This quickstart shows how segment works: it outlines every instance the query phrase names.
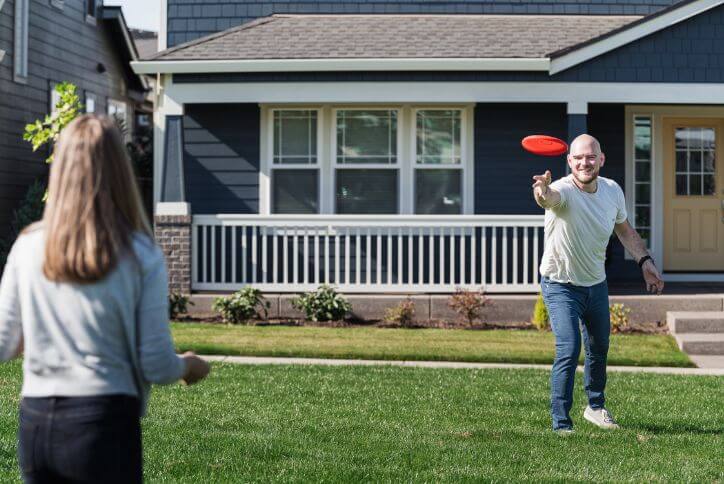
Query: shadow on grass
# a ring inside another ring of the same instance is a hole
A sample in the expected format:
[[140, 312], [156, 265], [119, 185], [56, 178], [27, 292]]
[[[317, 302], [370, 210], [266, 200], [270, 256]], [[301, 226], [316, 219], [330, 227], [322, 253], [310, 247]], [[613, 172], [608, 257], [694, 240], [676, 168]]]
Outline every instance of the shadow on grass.
[[647, 432], [656, 435], [690, 434], [697, 435], [724, 435], [724, 427], [718, 427], [698, 426], [685, 422], [673, 422], [666, 425], [646, 424], [641, 424], [626, 428], [635, 431]]

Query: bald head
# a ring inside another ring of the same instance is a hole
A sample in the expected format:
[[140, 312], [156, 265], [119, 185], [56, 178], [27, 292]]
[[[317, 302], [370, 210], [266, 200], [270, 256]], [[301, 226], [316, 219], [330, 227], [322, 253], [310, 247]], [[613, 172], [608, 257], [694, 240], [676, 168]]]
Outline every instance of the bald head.
[[574, 139], [570, 146], [570, 151], [572, 154], [581, 151], [579, 150], [591, 151], [598, 155], [601, 153], [601, 147], [599, 141], [594, 137], [590, 135], [586, 134], [582, 134]]

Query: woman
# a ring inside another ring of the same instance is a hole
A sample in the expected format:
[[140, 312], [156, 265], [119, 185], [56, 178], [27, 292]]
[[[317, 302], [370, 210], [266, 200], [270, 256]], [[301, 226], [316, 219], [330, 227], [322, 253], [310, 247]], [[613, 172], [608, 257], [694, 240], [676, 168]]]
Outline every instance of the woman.
[[24, 374], [20, 412], [18, 457], [24, 482], [142, 482], [142, 464], [140, 418], [145, 412], [150, 383], [169, 384], [180, 379], [191, 385], [208, 375], [209, 365], [190, 352], [180, 357], [175, 354], [168, 326], [167, 279], [163, 255], [153, 241], [133, 173], [117, 128], [111, 119], [85, 114], [66, 126], [59, 139], [50, 173], [48, 197], [42, 220], [22, 232], [10, 252], [0, 287], [0, 358], [6, 361], [24, 351]]

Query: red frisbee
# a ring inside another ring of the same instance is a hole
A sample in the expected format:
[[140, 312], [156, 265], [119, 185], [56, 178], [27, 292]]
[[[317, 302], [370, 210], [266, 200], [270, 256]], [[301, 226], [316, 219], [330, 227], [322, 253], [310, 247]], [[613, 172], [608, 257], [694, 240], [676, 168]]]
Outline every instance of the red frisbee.
[[521, 143], [524, 149], [534, 154], [546, 156], [557, 156], [566, 153], [568, 149], [567, 143], [557, 138], [546, 135], [532, 135], [524, 138]]

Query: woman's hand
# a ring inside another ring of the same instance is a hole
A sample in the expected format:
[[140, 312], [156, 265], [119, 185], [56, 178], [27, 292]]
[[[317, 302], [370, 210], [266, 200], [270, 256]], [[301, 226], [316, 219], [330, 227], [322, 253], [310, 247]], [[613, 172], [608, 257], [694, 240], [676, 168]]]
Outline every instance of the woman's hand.
[[181, 355], [186, 365], [186, 370], [181, 379], [186, 385], [191, 385], [205, 378], [210, 373], [210, 365], [204, 360], [191, 351], [189, 351]]

